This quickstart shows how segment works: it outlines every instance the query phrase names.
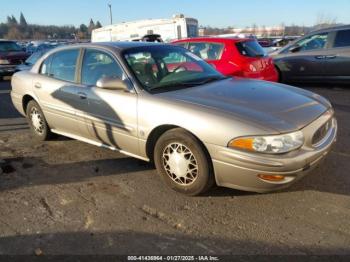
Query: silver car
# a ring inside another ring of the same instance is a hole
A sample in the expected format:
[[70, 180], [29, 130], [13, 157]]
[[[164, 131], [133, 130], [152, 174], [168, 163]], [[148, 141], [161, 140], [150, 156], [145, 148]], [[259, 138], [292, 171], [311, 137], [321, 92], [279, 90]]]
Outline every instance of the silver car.
[[19, 112], [27, 117], [34, 136], [41, 140], [47, 140], [53, 132], [98, 146], [109, 148], [146, 161], [154, 161], [159, 174], [168, 185], [177, 191], [190, 195], [196, 195], [204, 192], [214, 185], [256, 192], [266, 192], [287, 187], [305, 175], [324, 159], [336, 138], [337, 124], [331, 104], [324, 98], [316, 94], [290, 86], [255, 80], [226, 78], [205, 62], [184, 48], [154, 43], [119, 42], [113, 43], [83, 44], [63, 47], [47, 52], [30, 70], [17, 73], [12, 78], [12, 101]]

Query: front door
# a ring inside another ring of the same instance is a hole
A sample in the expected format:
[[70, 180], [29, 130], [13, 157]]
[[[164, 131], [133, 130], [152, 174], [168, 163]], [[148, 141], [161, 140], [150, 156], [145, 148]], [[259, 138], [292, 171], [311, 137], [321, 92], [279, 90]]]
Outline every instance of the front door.
[[84, 53], [81, 69], [81, 85], [78, 92], [81, 97], [81, 103], [80, 108], [77, 114], [84, 114], [86, 126], [89, 134], [89, 138], [98, 143], [114, 147], [118, 149], [124, 150], [130, 153], [138, 154], [137, 123], [137, 94], [132, 91], [128, 92], [121, 90], [111, 90], [98, 88], [96, 85], [97, 81], [103, 77], [116, 77], [122, 79], [126, 78], [121, 67], [115, 58], [110, 54], [104, 51], [95, 49], [86, 49]]
[[286, 79], [292, 81], [297, 80], [305, 80], [322, 79], [324, 76], [325, 57], [328, 47], [328, 33], [318, 33], [320, 34], [315, 34], [302, 39], [299, 41], [289, 49], [285, 50], [285, 53], [282, 53], [283, 57], [280, 62], [276, 62], [283, 73], [283, 74]]
[[330, 80], [349, 81], [350, 79], [350, 29], [345, 30], [340, 30], [333, 33], [334, 34], [332, 48], [328, 49], [327, 53], [325, 55], [325, 77]]

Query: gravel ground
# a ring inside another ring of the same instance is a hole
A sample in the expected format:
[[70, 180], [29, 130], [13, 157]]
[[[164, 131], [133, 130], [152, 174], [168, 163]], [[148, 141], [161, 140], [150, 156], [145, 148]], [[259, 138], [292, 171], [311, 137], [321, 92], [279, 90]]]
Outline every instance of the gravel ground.
[[333, 102], [340, 126], [338, 142], [324, 163], [312, 173], [287, 190], [268, 194], [257, 194], [216, 187], [204, 197], [187, 197], [169, 190], [158, 177], [152, 165], [123, 155], [66, 138], [60, 137], [48, 142], [39, 143], [32, 140], [25, 120], [16, 113], [9, 99], [10, 82], [0, 82], [0, 156], [3, 172], [0, 177], [0, 254], [201, 254], [350, 254], [350, 89], [345, 87], [306, 87], [310, 90], [325, 96]]

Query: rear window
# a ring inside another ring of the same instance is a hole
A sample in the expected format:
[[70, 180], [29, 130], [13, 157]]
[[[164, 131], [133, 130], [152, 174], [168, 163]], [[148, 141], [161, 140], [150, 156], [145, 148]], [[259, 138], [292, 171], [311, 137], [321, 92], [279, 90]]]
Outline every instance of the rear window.
[[335, 47], [349, 47], [350, 45], [350, 30], [340, 30], [342, 31], [338, 31], [335, 39], [334, 46]]
[[240, 42], [236, 43], [236, 46], [241, 55], [249, 57], [262, 57], [266, 55], [266, 53], [264, 50], [257, 41], [242, 41], [244, 42]]

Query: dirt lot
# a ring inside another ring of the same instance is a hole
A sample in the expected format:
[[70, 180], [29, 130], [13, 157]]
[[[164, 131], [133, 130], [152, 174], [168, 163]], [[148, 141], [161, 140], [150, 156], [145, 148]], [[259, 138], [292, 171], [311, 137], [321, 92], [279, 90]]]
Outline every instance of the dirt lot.
[[320, 87], [307, 87], [311, 90], [329, 98], [335, 107], [340, 129], [338, 142], [324, 163], [311, 174], [286, 191], [268, 194], [256, 194], [215, 187], [207, 196], [187, 197], [171, 191], [162, 183], [151, 165], [120, 154], [62, 137], [43, 143], [32, 141], [25, 120], [18, 115], [10, 103], [9, 92], [10, 86], [8, 82], [0, 82], [0, 159], [5, 160], [0, 178], [0, 254], [124, 254], [293, 254], [350, 254], [350, 88]]

